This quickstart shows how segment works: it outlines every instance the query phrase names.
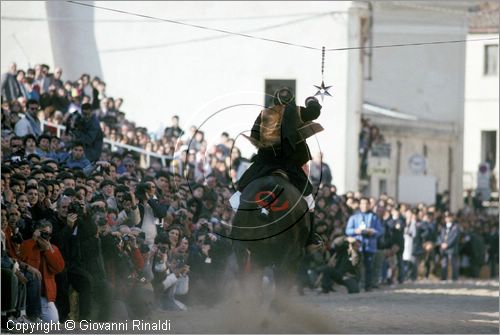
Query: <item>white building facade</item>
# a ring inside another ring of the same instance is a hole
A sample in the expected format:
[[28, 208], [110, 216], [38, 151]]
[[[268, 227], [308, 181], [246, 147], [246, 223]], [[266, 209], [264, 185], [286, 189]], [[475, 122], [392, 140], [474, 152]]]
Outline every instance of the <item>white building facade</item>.
[[[248, 157], [252, 148], [239, 134], [250, 129], [265, 100], [266, 88], [281, 82], [294, 86], [298, 103], [303, 104], [306, 97], [313, 95], [318, 91], [312, 86], [321, 84], [321, 47], [331, 48], [359, 47], [361, 17], [365, 14], [364, 6], [348, 2], [204, 2], [86, 2], [86, 4], [219, 29], [316, 48], [315, 50], [217, 32], [65, 2], [2, 2], [2, 71], [6, 70], [9, 62], [16, 61], [19, 68], [33, 67], [37, 63], [63, 67], [63, 79], [75, 80], [84, 72], [99, 76], [106, 82], [108, 96], [125, 98], [123, 108], [128, 118], [154, 132], [162, 130], [169, 125], [171, 116], [180, 115], [181, 127], [187, 130], [191, 125], [200, 126], [209, 140], [217, 141], [224, 130], [236, 139], [236, 144]], [[330, 92], [333, 98], [325, 98], [319, 121], [326, 130], [308, 141], [312, 152], [323, 151], [325, 161], [331, 167], [335, 182], [340, 192], [357, 189], [357, 159], [356, 148], [362, 97], [362, 67], [359, 50], [327, 52], [324, 75], [325, 84], [333, 86]]]
[[431, 44], [438, 41], [463, 40], [467, 38], [467, 4], [450, 2], [400, 2], [389, 2], [374, 2], [372, 41], [373, 45], [404, 44], [425, 42], [430, 44], [401, 47], [374, 49], [365, 64], [366, 73], [363, 117], [380, 131], [385, 147], [383, 157], [368, 157], [367, 175], [360, 183], [365, 192], [376, 197], [383, 192], [396, 196], [401, 202], [434, 204], [438, 193], [448, 197], [450, 208], [456, 210], [462, 207], [463, 136], [464, 120], [465, 55], [466, 43]]
[[[486, 40], [481, 42], [470, 43], [467, 47], [465, 105], [464, 140], [464, 173], [463, 180], [465, 189], [475, 189], [479, 187], [483, 193], [487, 192], [490, 194], [498, 191], [499, 134], [499, 113], [498, 40]], [[498, 38], [498, 25], [496, 33], [476, 33], [468, 35], [470, 39], [477, 39]], [[483, 173], [479, 172], [479, 165], [488, 163], [489, 171]], [[486, 179], [482, 183], [482, 173]]]

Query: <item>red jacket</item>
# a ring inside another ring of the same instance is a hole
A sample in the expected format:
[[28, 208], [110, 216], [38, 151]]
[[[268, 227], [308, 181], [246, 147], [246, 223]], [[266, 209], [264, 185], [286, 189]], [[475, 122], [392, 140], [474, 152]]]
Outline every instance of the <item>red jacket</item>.
[[46, 251], [41, 251], [38, 246], [35, 240], [31, 239], [22, 243], [20, 249], [20, 260], [39, 270], [42, 275], [42, 295], [46, 297], [48, 301], [55, 302], [57, 292], [57, 288], [54, 275], [64, 270], [64, 260], [59, 250], [55, 245], [51, 244], [53, 251], [48, 250]]
[[14, 242], [12, 241], [12, 237], [13, 233], [11, 227], [7, 226], [4, 231], [5, 237], [6, 250], [9, 257], [16, 259], [18, 258], [18, 253], [17, 255], [18, 248]]

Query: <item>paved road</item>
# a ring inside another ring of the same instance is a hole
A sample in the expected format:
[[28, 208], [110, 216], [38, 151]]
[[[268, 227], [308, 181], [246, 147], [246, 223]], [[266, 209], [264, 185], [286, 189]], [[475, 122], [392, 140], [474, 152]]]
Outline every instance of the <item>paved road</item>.
[[447, 282], [434, 282], [410, 284], [376, 290], [372, 292], [349, 295], [340, 288], [338, 292], [320, 296], [314, 292], [308, 292], [302, 297], [293, 294], [285, 300], [284, 312], [279, 313], [265, 308], [256, 303], [253, 295], [234, 297], [228, 302], [208, 310], [195, 307], [186, 312], [167, 314], [172, 324], [172, 331], [178, 333], [350, 333], [385, 333], [446, 333], [451, 334], [476, 333], [499, 334], [499, 286], [497, 281], [460, 281], [455, 283]]

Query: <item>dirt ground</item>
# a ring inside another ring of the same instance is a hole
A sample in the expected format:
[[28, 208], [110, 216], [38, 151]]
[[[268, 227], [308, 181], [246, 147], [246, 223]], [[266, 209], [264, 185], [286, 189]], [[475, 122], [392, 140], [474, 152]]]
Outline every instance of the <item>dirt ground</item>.
[[499, 281], [481, 281], [462, 280], [457, 282], [441, 282], [437, 281], [410, 283], [394, 287], [383, 286], [377, 290], [349, 295], [343, 287], [336, 286], [337, 292], [326, 294], [319, 294], [313, 291], [306, 291], [304, 296], [299, 296], [295, 291], [284, 297], [280, 297], [278, 305], [272, 308], [262, 302], [251, 289], [246, 292], [237, 289], [233, 295], [224, 302], [210, 308], [194, 306], [183, 312], [170, 312], [157, 310], [147, 322], [169, 322], [170, 330], [147, 331], [143, 330], [132, 330], [131, 324], [132, 320], [128, 320], [129, 325], [127, 331], [84, 330], [78, 327], [70, 331], [63, 329], [49, 333], [66, 333], [135, 334], [152, 333], [157, 334], [180, 333], [287, 333], [416, 334], [436, 333], [449, 334], [499, 334]]
[[300, 297], [294, 292], [288, 297], [282, 300], [281, 312], [266, 308], [248, 296], [234, 297], [227, 302], [210, 309], [193, 307], [187, 312], [171, 312], [166, 315], [158, 315], [158, 318], [171, 320], [171, 332], [178, 333], [350, 333], [354, 334], [373, 333], [387, 334], [396, 333], [435, 333], [462, 334], [476, 333], [499, 334], [499, 281], [469, 281], [455, 282], [430, 282], [401, 285], [393, 288], [383, 287], [372, 292], [348, 295], [342, 287], [337, 287], [338, 291], [323, 296], [311, 291]]

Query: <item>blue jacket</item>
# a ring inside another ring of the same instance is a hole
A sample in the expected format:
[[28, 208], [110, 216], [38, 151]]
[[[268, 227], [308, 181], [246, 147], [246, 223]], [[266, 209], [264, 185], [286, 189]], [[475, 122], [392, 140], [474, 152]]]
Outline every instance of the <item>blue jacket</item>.
[[93, 169], [93, 166], [89, 160], [84, 155], [81, 159], [77, 160], [73, 159], [72, 155], [70, 154], [64, 162], [65, 166], [71, 169], [78, 168], [82, 169], [85, 174], [89, 176]]
[[[347, 236], [351, 236], [356, 238], [360, 242], [360, 250], [373, 253], [377, 251], [377, 238], [384, 234], [384, 229], [382, 224], [380, 220], [374, 213], [370, 211], [363, 213], [360, 211], [358, 211], [349, 218], [346, 228], [345, 232]], [[355, 233], [355, 230], [362, 227], [363, 225], [367, 228], [375, 229], [375, 234], [371, 236], [364, 235]]]

